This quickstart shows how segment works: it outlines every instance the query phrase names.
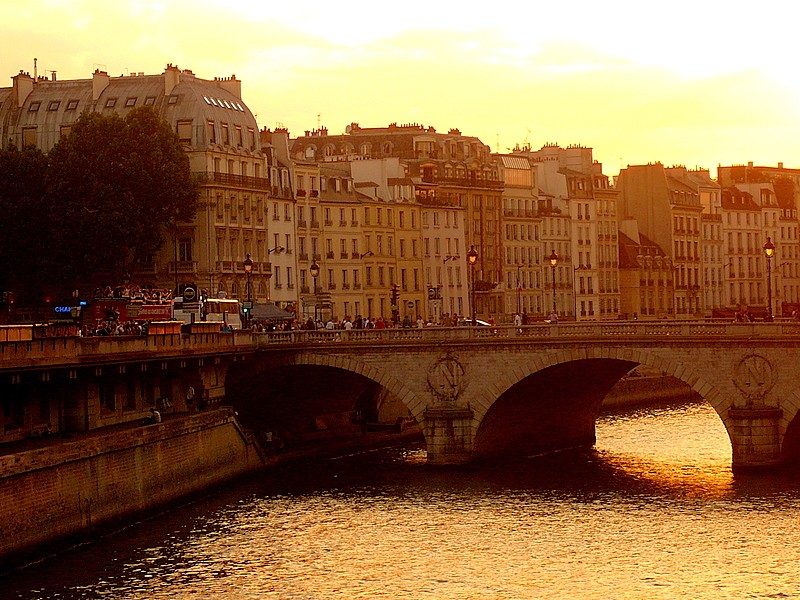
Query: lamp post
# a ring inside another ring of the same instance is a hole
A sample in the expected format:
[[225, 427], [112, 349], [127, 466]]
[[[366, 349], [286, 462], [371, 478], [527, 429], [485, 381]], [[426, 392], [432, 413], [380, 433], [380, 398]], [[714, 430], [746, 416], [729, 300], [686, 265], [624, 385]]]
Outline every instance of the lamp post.
[[313, 281], [314, 299], [315, 297], [314, 304], [315, 328], [318, 320], [318, 311], [317, 307], [318, 303], [317, 292], [317, 278], [320, 272], [320, 268], [315, 259], [313, 259], [311, 264], [309, 268]]
[[767, 262], [767, 290], [768, 294], [767, 307], [767, 313], [764, 321], [773, 321], [772, 304], [771, 267], [771, 260], [774, 255], [775, 250], [775, 246], [771, 241], [770, 237], [768, 237], [766, 242], [763, 247]]
[[553, 301], [553, 312], [557, 314], [556, 282], [556, 267], [559, 261], [559, 257], [554, 248], [549, 258], [549, 260], [551, 265], [552, 275]]
[[246, 299], [245, 324], [246, 328], [249, 328], [250, 322], [250, 311], [252, 307], [251, 296], [250, 276], [253, 268], [253, 262], [250, 257], [250, 254], [247, 254], [243, 264], [244, 269], [246, 276]]
[[478, 257], [478, 253], [473, 244], [468, 252], [467, 256], [471, 271], [471, 302], [472, 324], [473, 327], [477, 325], [476, 318], [476, 305], [475, 282], [475, 266]]

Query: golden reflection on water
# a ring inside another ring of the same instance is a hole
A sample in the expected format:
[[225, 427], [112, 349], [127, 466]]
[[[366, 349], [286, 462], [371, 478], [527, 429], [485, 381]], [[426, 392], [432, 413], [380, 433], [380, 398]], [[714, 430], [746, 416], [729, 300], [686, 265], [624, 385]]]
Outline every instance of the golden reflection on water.
[[800, 479], [782, 476], [733, 477], [730, 467], [730, 445], [723, 425], [710, 406], [701, 404], [679, 407], [663, 407], [601, 417], [595, 450], [557, 453], [511, 464], [455, 469], [432, 469], [425, 465], [425, 449], [407, 447], [282, 469], [225, 489], [203, 501], [30, 570], [25, 577], [0, 582], [9, 598], [108, 599], [122, 600], [190, 598], [209, 599], [349, 600], [354, 599], [431, 600], [590, 600], [800, 598], [797, 565], [800, 561]]
[[724, 497], [731, 492], [734, 478], [731, 468], [731, 444], [726, 429], [713, 407], [703, 401], [687, 405], [651, 407], [632, 412], [608, 415], [598, 419], [596, 449], [604, 461], [634, 477], [650, 481], [657, 486], [685, 496], [711, 499]]

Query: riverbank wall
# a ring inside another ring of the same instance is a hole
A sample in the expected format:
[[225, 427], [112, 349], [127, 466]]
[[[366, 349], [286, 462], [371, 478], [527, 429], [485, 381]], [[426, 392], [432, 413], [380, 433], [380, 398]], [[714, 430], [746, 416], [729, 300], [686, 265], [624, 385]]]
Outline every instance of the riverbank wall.
[[[53, 438], [41, 447], [0, 455], [0, 573], [55, 551], [78, 540], [91, 538], [97, 531], [130, 521], [152, 510], [258, 469], [299, 458], [340, 454], [399, 442], [422, 439], [418, 429], [354, 434], [346, 439], [336, 436], [310, 440], [280, 452], [265, 450], [240, 425], [231, 407], [204, 412], [173, 415], [161, 424], [130, 426], [73, 439]], [[609, 410], [661, 402], [695, 400], [697, 395], [685, 384], [675, 379], [656, 376], [637, 376], [620, 381], [605, 398], [602, 409]]]
[[221, 409], [182, 416], [157, 424], [137, 426], [73, 440], [57, 440], [43, 447], [0, 456], [0, 573], [57, 548], [58, 544], [77, 536], [85, 536], [94, 531], [215, 485], [263, 466], [264, 458], [259, 448], [239, 425], [232, 408]]
[[645, 375], [643, 376], [631, 376], [621, 380], [615, 385], [605, 397], [601, 406], [601, 411], [621, 409], [631, 407], [670, 402], [682, 402], [697, 401], [702, 398], [686, 383], [673, 377], [666, 377], [658, 375]]

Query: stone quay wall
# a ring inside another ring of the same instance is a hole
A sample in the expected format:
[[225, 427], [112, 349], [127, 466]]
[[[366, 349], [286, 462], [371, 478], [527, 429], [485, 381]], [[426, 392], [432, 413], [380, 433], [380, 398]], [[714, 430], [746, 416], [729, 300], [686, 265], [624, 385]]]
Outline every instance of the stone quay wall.
[[117, 522], [263, 466], [263, 460], [256, 446], [241, 429], [230, 407], [179, 417], [160, 424], [139, 426], [71, 441], [67, 440], [38, 449], [0, 456], [0, 573], [74, 537], [87, 534], [99, 527]]
[[700, 400], [699, 396], [691, 388], [687, 383], [670, 377], [652, 376], [642, 376], [625, 378], [617, 383], [605, 397], [602, 404], [602, 409], [612, 409], [652, 404], [663, 402], [678, 402]]

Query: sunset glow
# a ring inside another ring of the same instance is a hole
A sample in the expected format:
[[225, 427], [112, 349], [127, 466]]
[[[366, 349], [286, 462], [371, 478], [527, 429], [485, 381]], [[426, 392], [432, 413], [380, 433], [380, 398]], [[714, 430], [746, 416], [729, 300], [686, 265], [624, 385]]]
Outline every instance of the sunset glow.
[[126, 0], [119, 2], [34, 0], [0, 5], [0, 75], [6, 88], [21, 69], [32, 73], [34, 56], [41, 76], [56, 70], [59, 79], [88, 78], [97, 67], [115, 76], [132, 72], [161, 73], [168, 62], [207, 78], [235, 75], [243, 81], [243, 96], [262, 127], [286, 126], [294, 137], [321, 124], [338, 133], [354, 120], [364, 126], [417, 122], [443, 131], [455, 127], [502, 152], [518, 143], [590, 146], [612, 176], [623, 166], [657, 161], [716, 169], [717, 164], [754, 163], [800, 166], [795, 140], [800, 132], [800, 84], [793, 68], [799, 44], [793, 31], [800, 7], [787, 3], [689, 2], [678, 0], [662, 5], [629, 1], [549, 3], [515, 1], [465, 10], [461, 4], [412, 1], [397, 5], [360, 1], [290, 3]]

